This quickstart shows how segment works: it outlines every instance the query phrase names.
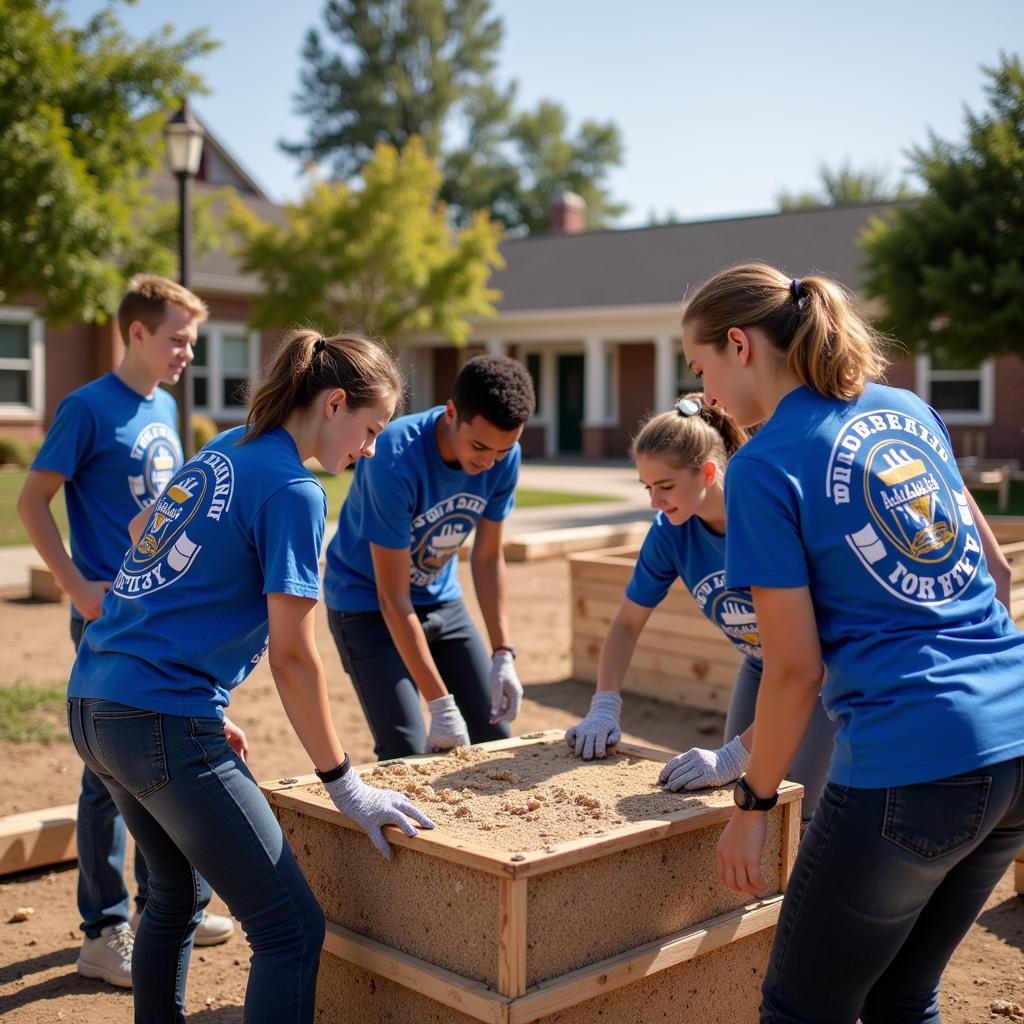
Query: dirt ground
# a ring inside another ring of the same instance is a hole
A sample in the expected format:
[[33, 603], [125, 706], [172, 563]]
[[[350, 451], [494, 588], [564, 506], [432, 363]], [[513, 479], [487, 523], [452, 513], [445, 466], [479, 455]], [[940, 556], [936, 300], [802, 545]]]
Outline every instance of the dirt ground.
[[[9, 1024], [63, 1021], [72, 1024], [126, 1024], [132, 1020], [131, 993], [77, 976], [74, 967], [80, 942], [75, 902], [76, 868], [55, 869], [0, 879], [0, 1018]], [[564, 560], [509, 566], [512, 622], [521, 653], [518, 665], [527, 696], [515, 732], [569, 727], [587, 711], [592, 688], [570, 680], [568, 573]], [[946, 971], [941, 1002], [945, 1024], [979, 1024], [993, 1020], [1024, 1020], [1009, 1004], [1024, 1004], [1024, 900], [1013, 895], [1011, 872], [1003, 878]], [[21, 592], [0, 593], [5, 655], [0, 666], [0, 687], [21, 679], [40, 684], [65, 681], [72, 659], [64, 605], [30, 603]], [[81, 766], [70, 743], [16, 745], [0, 742], [0, 816], [76, 801]], [[283, 715], [265, 661], [237, 693], [230, 714], [248, 732], [251, 770], [261, 780], [308, 773], [312, 768]], [[201, 1024], [239, 1024], [249, 959], [245, 939], [238, 933], [223, 946], [196, 950], [190, 971], [188, 993], [189, 1020]], [[626, 740], [683, 750], [694, 744], [717, 745], [723, 723], [720, 716], [627, 696], [622, 720]], [[329, 678], [334, 720], [355, 764], [372, 760], [372, 742], [351, 686], [341, 667], [321, 607], [317, 635]], [[15, 909], [28, 906], [36, 911], [27, 922], [10, 923]], [[215, 899], [212, 909], [224, 911]]]

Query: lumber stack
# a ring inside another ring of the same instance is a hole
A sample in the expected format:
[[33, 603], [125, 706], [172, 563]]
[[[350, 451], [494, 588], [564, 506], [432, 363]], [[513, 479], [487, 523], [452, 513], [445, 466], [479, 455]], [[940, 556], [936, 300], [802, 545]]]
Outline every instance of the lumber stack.
[[[714, 847], [733, 810], [722, 792], [686, 801], [684, 809], [516, 855], [449, 836], [441, 828], [408, 839], [393, 827], [386, 830], [396, 855], [390, 863], [374, 853], [367, 838], [332, 806], [313, 776], [263, 784], [287, 839], [329, 920], [318, 982], [317, 1020], [334, 1024], [393, 1022], [445, 1024], [582, 1024], [596, 1020], [662, 1020], [724, 1024], [756, 1018], [761, 983], [784, 889], [795, 857], [799, 834], [801, 786], [784, 783], [779, 806], [771, 813], [765, 867], [770, 893], [754, 904], [721, 886], [713, 875]], [[563, 742], [559, 731], [480, 745], [488, 751], [527, 752], [532, 744]], [[619, 751], [658, 764], [672, 755], [623, 744]]]
[[3, 817], [0, 821], [0, 876], [7, 874], [74, 860], [77, 856], [76, 835], [77, 804], [69, 804]]

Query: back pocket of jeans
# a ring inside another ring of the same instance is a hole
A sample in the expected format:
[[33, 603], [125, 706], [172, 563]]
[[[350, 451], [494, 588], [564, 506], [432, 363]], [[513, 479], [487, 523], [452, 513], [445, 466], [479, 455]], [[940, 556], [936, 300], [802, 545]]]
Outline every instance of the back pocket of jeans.
[[883, 837], [926, 860], [940, 858], [975, 840], [979, 834], [987, 807], [992, 781], [990, 776], [959, 776], [948, 779], [888, 789]]
[[161, 717], [158, 713], [139, 709], [126, 709], [122, 711], [93, 712], [93, 725], [98, 744], [106, 767], [121, 785], [139, 800], [143, 800], [168, 782], [168, 774]]

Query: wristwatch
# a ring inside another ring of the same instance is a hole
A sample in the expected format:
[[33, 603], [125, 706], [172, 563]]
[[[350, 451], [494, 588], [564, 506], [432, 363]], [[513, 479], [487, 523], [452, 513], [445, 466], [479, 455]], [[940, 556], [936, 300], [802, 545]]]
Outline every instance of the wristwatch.
[[505, 651], [509, 653], [514, 661], [517, 656], [518, 650], [516, 646], [510, 644], [508, 645], [499, 645], [495, 647], [492, 653], [492, 657], [500, 651]]
[[778, 792], [767, 798], [758, 797], [747, 783], [745, 778], [742, 777], [736, 781], [733, 791], [734, 802], [741, 811], [769, 811], [776, 806], [779, 796]]

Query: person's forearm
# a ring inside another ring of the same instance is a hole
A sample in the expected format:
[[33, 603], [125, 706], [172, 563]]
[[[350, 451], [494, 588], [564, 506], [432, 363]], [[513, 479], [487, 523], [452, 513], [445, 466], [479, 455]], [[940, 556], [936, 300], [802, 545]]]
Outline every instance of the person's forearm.
[[477, 560], [471, 558], [471, 565], [477, 597], [487, 630], [492, 650], [509, 645], [511, 641], [507, 612], [507, 596], [506, 573], [504, 555], [500, 553], [496, 557]]
[[69, 556], [59, 532], [48, 503], [35, 498], [22, 498], [18, 500], [17, 510], [31, 542], [54, 576], [57, 582], [66, 593], [71, 594], [85, 579]]
[[767, 797], [776, 792], [796, 754], [808, 729], [820, 688], [821, 673], [814, 679], [804, 678], [783, 668], [775, 669], [766, 660], [759, 689], [753, 726], [743, 734], [744, 743], [751, 755], [746, 774], [747, 782], [757, 795]]
[[621, 621], [613, 621], [603, 643], [599, 659], [598, 669], [597, 692], [607, 691], [617, 693], [621, 691], [623, 680], [628, 669], [640, 634]]
[[446, 695], [448, 691], [432, 657], [424, 631], [410, 601], [401, 601], [396, 598], [388, 599], [380, 594], [381, 611], [396, 648], [419, 691], [426, 700], [430, 701]]
[[316, 768], [321, 771], [328, 771], [344, 761], [345, 752], [335, 730], [330, 713], [325, 675], [320, 659], [303, 653], [270, 661], [272, 673], [285, 712], [296, 734]]

